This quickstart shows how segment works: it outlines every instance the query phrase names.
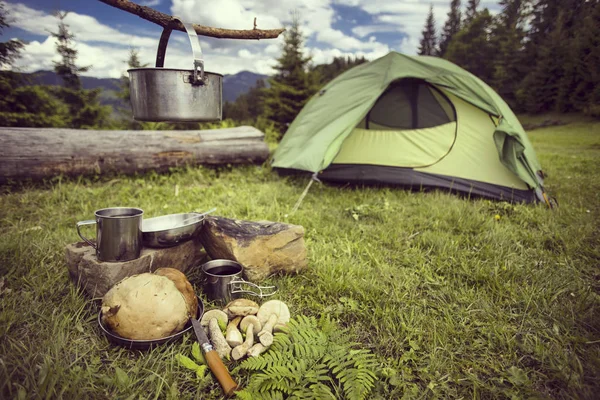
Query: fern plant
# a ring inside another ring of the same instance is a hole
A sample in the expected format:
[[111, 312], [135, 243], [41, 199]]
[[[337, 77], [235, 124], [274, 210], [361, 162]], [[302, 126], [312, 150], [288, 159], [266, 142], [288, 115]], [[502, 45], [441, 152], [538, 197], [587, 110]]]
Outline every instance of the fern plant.
[[313, 317], [301, 316], [289, 322], [287, 333], [277, 333], [270, 349], [259, 357], [246, 359], [238, 368], [252, 373], [246, 389], [237, 392], [237, 397], [243, 400], [278, 399], [337, 399], [360, 400], [366, 398], [374, 386], [376, 375], [373, 371], [378, 364], [373, 354], [367, 350], [357, 348], [356, 344], [348, 341], [344, 332], [327, 317], [318, 321]]

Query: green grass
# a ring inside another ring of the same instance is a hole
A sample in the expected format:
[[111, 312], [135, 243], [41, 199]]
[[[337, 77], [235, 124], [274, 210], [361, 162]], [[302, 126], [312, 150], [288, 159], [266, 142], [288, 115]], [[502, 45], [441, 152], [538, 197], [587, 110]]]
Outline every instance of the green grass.
[[[0, 398], [221, 398], [217, 383], [201, 380], [175, 362], [176, 353], [190, 354], [192, 338], [148, 352], [129, 351], [110, 345], [96, 326], [97, 304], [73, 289], [63, 259], [64, 245], [78, 240], [74, 222], [91, 218], [95, 209], [111, 206], [140, 206], [148, 217], [218, 207], [218, 215], [253, 220], [285, 221], [305, 226], [310, 266], [300, 275], [272, 277], [269, 282], [280, 286], [279, 297], [288, 303], [293, 315], [329, 316], [340, 324], [361, 347], [373, 351], [381, 365], [372, 398], [597, 398], [600, 382], [600, 123], [585, 122], [532, 131], [530, 135], [547, 175], [547, 189], [560, 201], [560, 208], [553, 212], [542, 206], [516, 205], [480, 200], [467, 200], [440, 192], [414, 193], [387, 188], [350, 189], [314, 184], [296, 214], [288, 215], [307, 182], [301, 179], [281, 179], [263, 167], [252, 166], [232, 169], [184, 169], [165, 175], [52, 181], [46, 185], [6, 189], [0, 197], [0, 273], [4, 280], [0, 296]], [[235, 375], [242, 385], [248, 383], [247, 375]]]

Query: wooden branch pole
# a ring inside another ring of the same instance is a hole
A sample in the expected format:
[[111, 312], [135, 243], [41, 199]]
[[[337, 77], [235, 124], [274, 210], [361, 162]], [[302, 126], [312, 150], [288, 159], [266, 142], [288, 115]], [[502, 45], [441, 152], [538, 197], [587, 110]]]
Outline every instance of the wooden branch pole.
[[[138, 16], [141, 18], [159, 25], [163, 27], [171, 26], [173, 29], [185, 32], [185, 29], [179, 21], [173, 20], [172, 16], [153, 9], [146, 6], [142, 6], [127, 0], [100, 0], [101, 2]], [[254, 29], [248, 30], [239, 30], [216, 28], [193, 24], [195, 30], [198, 35], [217, 38], [238, 39], [271, 39], [276, 38], [286, 30], [282, 28], [278, 29], [262, 30], [256, 28], [256, 20], [254, 24]]]
[[26, 180], [39, 180], [53, 177], [60, 174], [70, 176], [111, 173], [130, 174], [152, 170], [157, 171], [166, 171], [171, 167], [187, 165], [212, 165], [262, 163], [268, 158], [269, 151], [262, 132], [252, 127], [247, 126], [227, 129], [186, 131], [106, 131], [46, 128], [0, 128], [0, 184]]

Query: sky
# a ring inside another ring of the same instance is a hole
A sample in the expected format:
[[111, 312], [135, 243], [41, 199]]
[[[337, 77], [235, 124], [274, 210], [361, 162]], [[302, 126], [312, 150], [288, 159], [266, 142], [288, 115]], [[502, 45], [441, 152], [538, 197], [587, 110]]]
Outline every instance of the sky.
[[[409, 54], [416, 54], [430, 4], [434, 6], [434, 15], [439, 29], [444, 22], [449, 9], [450, 0], [137, 0], [138, 4], [147, 5], [167, 14], [179, 16], [193, 23], [214, 27], [237, 29], [252, 29], [255, 16], [258, 29], [271, 29], [289, 26], [292, 12], [298, 13], [305, 42], [305, 53], [311, 57], [314, 65], [330, 62], [336, 56], [364, 56], [371, 61], [393, 51]], [[138, 50], [142, 62], [154, 66], [157, 47], [162, 28], [138, 17], [95, 0], [4, 0], [9, 16], [11, 27], [4, 30], [0, 41], [17, 38], [27, 43], [15, 67], [23, 72], [51, 70], [58, 59], [54, 39], [49, 33], [57, 30], [57, 19], [53, 14], [57, 11], [68, 11], [65, 21], [74, 35], [79, 65], [93, 67], [83, 75], [117, 78], [126, 73], [128, 56], [131, 49]], [[244, 70], [270, 75], [282, 48], [283, 34], [277, 39], [257, 40], [239, 40], [199, 37], [206, 70], [223, 74], [233, 74]], [[167, 50], [165, 67], [192, 69], [193, 59], [188, 37], [184, 33], [173, 31]], [[480, 5], [494, 11], [498, 8], [495, 0], [482, 0]]]

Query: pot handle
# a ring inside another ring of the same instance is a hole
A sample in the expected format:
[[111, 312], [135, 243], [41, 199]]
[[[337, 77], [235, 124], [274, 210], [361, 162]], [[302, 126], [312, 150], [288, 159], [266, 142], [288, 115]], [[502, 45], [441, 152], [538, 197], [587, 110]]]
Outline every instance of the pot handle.
[[204, 63], [202, 57], [202, 52], [199, 40], [192, 23], [184, 21], [178, 17], [172, 17], [171, 23], [164, 28], [160, 38], [157, 54], [156, 63], [155, 67], [160, 68], [164, 67], [164, 62], [166, 51], [168, 41], [172, 31], [172, 26], [175, 21], [179, 21], [184, 27], [190, 40], [194, 59], [193, 68], [193, 77], [192, 84], [204, 84]]
[[[268, 297], [274, 295], [278, 290], [276, 286], [260, 286], [253, 283], [240, 278], [234, 277], [228, 284], [230, 287], [230, 294], [247, 294], [255, 296], [261, 298]], [[246, 285], [251, 289], [244, 289], [243, 286]]]

